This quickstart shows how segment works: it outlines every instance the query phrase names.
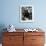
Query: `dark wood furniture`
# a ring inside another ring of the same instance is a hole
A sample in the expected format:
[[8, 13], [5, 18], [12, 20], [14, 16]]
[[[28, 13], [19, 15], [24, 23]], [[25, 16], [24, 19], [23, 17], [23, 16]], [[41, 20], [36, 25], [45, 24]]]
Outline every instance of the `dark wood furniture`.
[[28, 32], [24, 33], [24, 46], [44, 46], [44, 33], [42, 32]]
[[2, 45], [5, 46], [44, 46], [44, 40], [45, 36], [44, 38], [45, 35], [44, 34], [46, 33], [42, 32], [27, 32], [21, 31], [23, 32], [18, 31], [20, 32], [3, 32], [3, 40]]

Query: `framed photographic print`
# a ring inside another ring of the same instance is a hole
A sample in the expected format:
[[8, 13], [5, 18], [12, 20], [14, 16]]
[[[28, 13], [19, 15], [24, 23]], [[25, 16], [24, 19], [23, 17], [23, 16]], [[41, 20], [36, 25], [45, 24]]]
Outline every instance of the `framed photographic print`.
[[34, 20], [34, 7], [31, 5], [21, 5], [20, 8], [20, 22], [33, 22]]

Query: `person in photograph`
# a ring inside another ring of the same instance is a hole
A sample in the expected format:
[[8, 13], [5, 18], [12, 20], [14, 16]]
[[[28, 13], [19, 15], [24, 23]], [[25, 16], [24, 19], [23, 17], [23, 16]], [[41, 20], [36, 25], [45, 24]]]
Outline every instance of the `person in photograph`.
[[28, 9], [24, 10], [23, 15], [23, 16], [22, 20], [27, 20], [28, 18], [28, 20], [32, 19], [32, 12], [29, 12]]

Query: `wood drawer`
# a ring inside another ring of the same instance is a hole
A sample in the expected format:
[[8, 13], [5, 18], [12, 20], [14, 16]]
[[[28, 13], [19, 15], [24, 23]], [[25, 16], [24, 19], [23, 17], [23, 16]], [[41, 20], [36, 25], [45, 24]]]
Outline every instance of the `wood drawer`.
[[44, 44], [32, 44], [32, 46], [44, 46]]
[[43, 44], [44, 42], [44, 36], [32, 36], [32, 44]]
[[4, 44], [1, 46], [23, 46], [22, 42], [20, 45], [20, 43], [18, 44]]
[[4, 32], [3, 35], [6, 36], [23, 36], [23, 32]]
[[7, 43], [5, 44], [12, 43], [19, 42], [23, 41], [23, 36], [4, 36], [3, 39], [3, 43]]
[[26, 32], [25, 31], [24, 36], [32, 36], [30, 35], [35, 36], [39, 36], [43, 35], [43, 37], [45, 33], [43, 32]]

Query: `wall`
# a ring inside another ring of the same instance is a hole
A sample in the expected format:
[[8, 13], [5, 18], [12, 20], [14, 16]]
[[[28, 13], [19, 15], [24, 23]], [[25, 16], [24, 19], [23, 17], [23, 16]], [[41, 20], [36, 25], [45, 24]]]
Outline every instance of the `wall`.
[[[10, 24], [12, 24], [16, 27], [14, 28], [23, 28], [21, 29], [26, 28], [30, 28], [28, 27], [33, 28], [39, 27], [42, 28], [46, 33], [46, 0], [0, 0], [0, 32], [3, 26], [3, 28]], [[21, 23], [19, 19], [20, 15], [19, 11], [20, 13], [19, 9], [20, 11], [20, 5], [33, 5], [34, 7], [34, 11], [35, 21], [30, 23]]]
[[[45, 7], [46, 1], [44, 0], [1, 0], [1, 9], [0, 22], [0, 26], [2, 24], [6, 26], [10, 24], [12, 24], [17, 28], [27, 28], [31, 27], [29, 28], [34, 27], [39, 27], [39, 25], [42, 27], [46, 28], [46, 20], [45, 22], [46, 18], [46, 12], [45, 14], [46, 10], [46, 5]], [[20, 16], [20, 12], [19, 14], [20, 10], [19, 12], [20, 8], [20, 5], [33, 5], [34, 7], [34, 11], [35, 21], [30, 23], [21, 23], [19, 18]]]

